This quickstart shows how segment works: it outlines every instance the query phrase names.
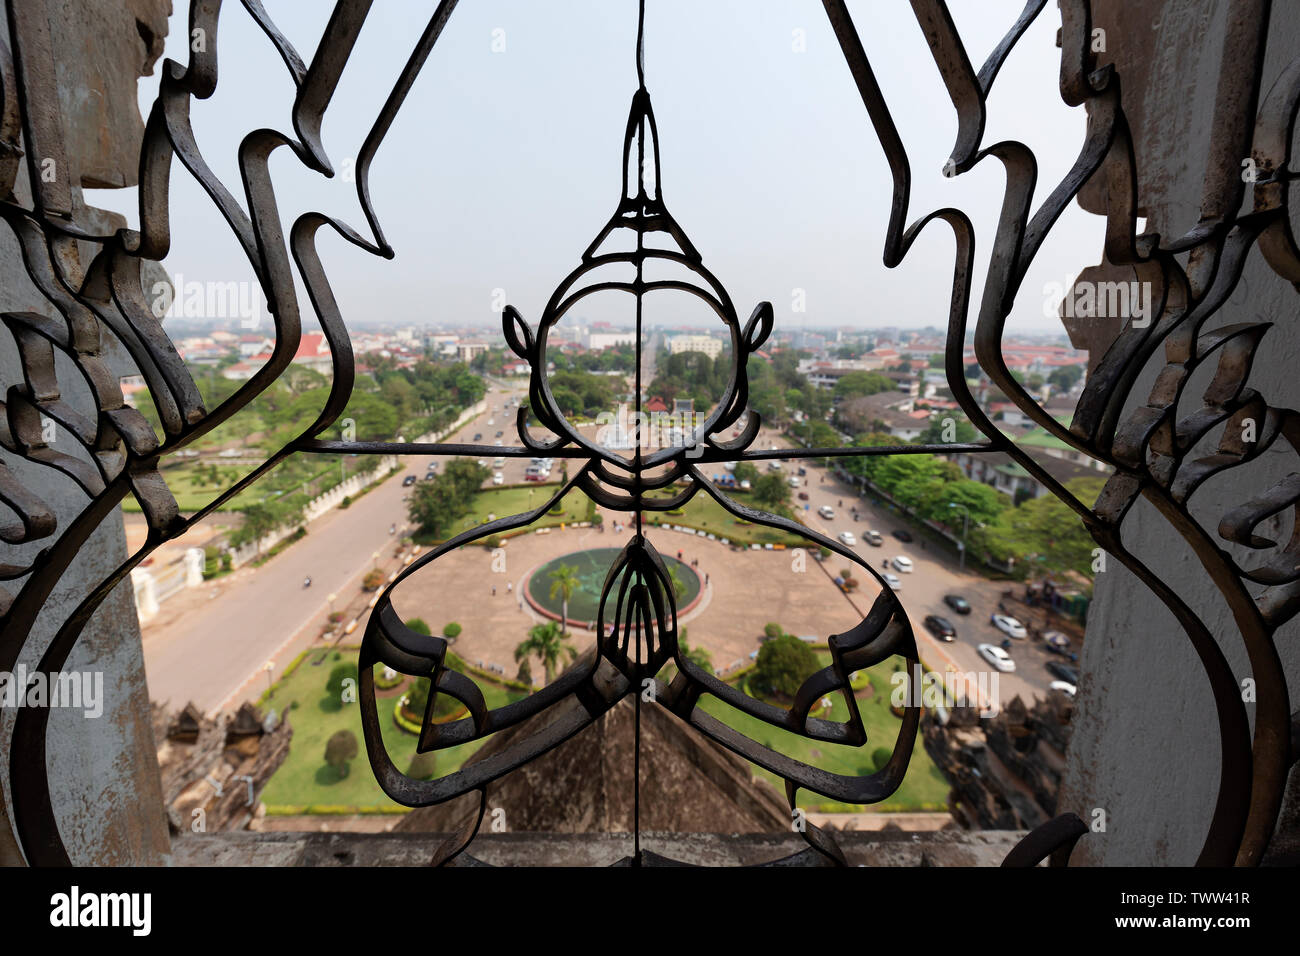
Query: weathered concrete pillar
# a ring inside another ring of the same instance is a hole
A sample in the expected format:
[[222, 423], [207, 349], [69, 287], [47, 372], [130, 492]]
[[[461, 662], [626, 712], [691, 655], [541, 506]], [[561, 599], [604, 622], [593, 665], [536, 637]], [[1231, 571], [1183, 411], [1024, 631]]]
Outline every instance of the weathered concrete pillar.
[[[1082, 661], [1082, 680], [1058, 811], [1075, 811], [1089, 824], [1104, 814], [1106, 830], [1087, 835], [1079, 843], [1071, 862], [1097, 865], [1194, 864], [1207, 833], [1220, 779], [1219, 730], [1210, 685], [1183, 629], [1160, 601], [1116, 560], [1097, 579]], [[1115, 64], [1120, 79], [1123, 109], [1132, 130], [1137, 166], [1139, 215], [1146, 217], [1145, 229], [1172, 243], [1201, 222], [1250, 212], [1251, 189], [1243, 189], [1243, 209], [1224, 208], [1223, 198], [1239, 187], [1258, 108], [1252, 93], [1254, 48], [1263, 43], [1261, 96], [1300, 52], [1300, 23], [1291, 4], [1267, 3], [1208, 0], [1100, 0], [1094, 3], [1094, 26], [1105, 31], [1106, 50], [1099, 62]], [[1201, 331], [1247, 322], [1273, 322], [1255, 356], [1249, 382], [1272, 407], [1296, 407], [1300, 346], [1296, 289], [1272, 270], [1255, 248], [1236, 291]], [[1153, 506], [1140, 499], [1123, 525], [1123, 542], [1186, 601], [1216, 639], [1239, 684], [1252, 676], [1238, 626], [1220, 591], [1189, 544]], [[1298, 467], [1296, 454], [1281, 440], [1266, 455], [1211, 480], [1193, 497], [1191, 511], [1214, 545], [1250, 565], [1270, 554], [1255, 555], [1216, 534], [1220, 518]], [[1076, 346], [1092, 350], [1094, 364], [1114, 338], [1116, 328], [1077, 319], [1069, 327]], [[1279, 631], [1275, 641], [1292, 689], [1300, 686], [1300, 647], [1294, 620]], [[1146, 401], [1167, 353], [1159, 348], [1130, 394], [1126, 414]], [[1177, 417], [1183, 418], [1199, 408], [1217, 361], [1193, 374]], [[1088, 211], [1101, 215], [1108, 211], [1105, 187], [1091, 183], [1079, 200]], [[1286, 542], [1290, 518], [1259, 528], [1257, 533]], [[1124, 270], [1104, 263], [1100, 275]], [[1246, 705], [1253, 724], [1257, 705]]]
[[[123, 581], [91, 618], [64, 671], [100, 673], [106, 697], [102, 717], [88, 718], [78, 709], [52, 709], [48, 730], [46, 760], [59, 830], [74, 864], [126, 865], [157, 864], [168, 860], [169, 842], [152, 731], [140, 636], [130, 581]], [[47, 20], [53, 67], [26, 95], [41, 103], [43, 121], [58, 116], [49, 133], [61, 148], [63, 168], [54, 168], [70, 188], [72, 224], [93, 234], [108, 234], [126, 224], [121, 217], [83, 204], [82, 187], [111, 188], [135, 185], [143, 123], [137, 107], [137, 78], [151, 72], [166, 34], [170, 0], [3, 0], [22, 3], [37, 24]], [[119, 510], [94, 531], [47, 601], [21, 652], [20, 663], [33, 670], [60, 624], [94, 586], [113, 572], [128, 554]], [[36, 490], [58, 518], [57, 536], [87, 505], [87, 496], [67, 476], [0, 450], [3, 460], [23, 485]], [[0, 227], [0, 311], [36, 311], [64, 321], [28, 278], [13, 232]], [[5, 756], [3, 798], [0, 802], [0, 864], [23, 862], [12, 823], [12, 797], [7, 764], [16, 713], [0, 710], [0, 753]], [[89, 391], [68, 359], [56, 356], [56, 373], [63, 398], [78, 409], [95, 408]], [[13, 336], [0, 324], [0, 384], [4, 389], [23, 380]], [[30, 209], [32, 194], [25, 161], [18, 161], [14, 194], [19, 203]], [[8, 560], [27, 562], [53, 538], [14, 546]], [[134, 372], [122, 352], [106, 351], [109, 367], [120, 376]], [[5, 83], [6, 108], [19, 108], [14, 87]], [[94, 247], [82, 243], [79, 268], [89, 262]], [[10, 50], [15, 48], [6, 17], [3, 30]], [[82, 278], [74, 274], [66, 278], [75, 287]]]

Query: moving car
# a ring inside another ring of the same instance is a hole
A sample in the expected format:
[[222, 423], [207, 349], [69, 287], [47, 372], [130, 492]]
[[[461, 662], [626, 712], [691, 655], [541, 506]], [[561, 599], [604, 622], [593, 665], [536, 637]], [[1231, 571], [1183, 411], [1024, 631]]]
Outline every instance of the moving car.
[[408, 487], [416, 482], [417, 479], [415, 475], [407, 475], [402, 482], [402, 487]]
[[1020, 640], [1027, 638], [1027, 630], [1016, 618], [996, 613], [991, 616], [990, 623], [997, 629], [1011, 638]]
[[883, 545], [883, 538], [879, 532], [873, 529], [865, 532], [863, 537], [867, 543], [875, 547], [879, 547]]
[[1061, 692], [1070, 698], [1075, 698], [1077, 691], [1076, 685], [1067, 681], [1057, 680], [1049, 683], [1049, 689]]
[[892, 535], [898, 540], [905, 543], [909, 543], [914, 540], [912, 535], [907, 530], [901, 529], [896, 529], [892, 531]]
[[1077, 686], [1080, 677], [1075, 669], [1061, 662], [1055, 660], [1047, 661], [1046, 668], [1051, 674], [1060, 680], [1073, 684]]
[[913, 563], [907, 556], [899, 555], [892, 558], [892, 564], [895, 569], [904, 573], [911, 573], [913, 570]]
[[882, 577], [890, 588], [892, 590], [896, 591], [901, 590], [901, 581], [897, 576], [891, 573], [883, 572]]
[[809, 501], [809, 494], [806, 492], [799, 492], [797, 496], [799, 500], [804, 501]]
[[947, 642], [953, 641], [956, 636], [955, 628], [945, 617], [932, 614], [924, 618], [923, 625], [932, 635], [940, 640]]
[[985, 643], [978, 645], [977, 650], [982, 657], [997, 670], [1004, 673], [1013, 673], [1016, 669], [1015, 662], [1001, 647]]
[[818, 512], [819, 516], [825, 519], [829, 520], [834, 518], [834, 510], [828, 505], [819, 506]]
[[958, 614], [966, 615], [971, 613], [971, 606], [966, 599], [958, 595], [953, 594], [949, 594], [944, 596], [943, 600], [945, 604]]
[[844, 531], [838, 535], [839, 540], [844, 544], [850, 546], [856, 545], [856, 540], [852, 532]]

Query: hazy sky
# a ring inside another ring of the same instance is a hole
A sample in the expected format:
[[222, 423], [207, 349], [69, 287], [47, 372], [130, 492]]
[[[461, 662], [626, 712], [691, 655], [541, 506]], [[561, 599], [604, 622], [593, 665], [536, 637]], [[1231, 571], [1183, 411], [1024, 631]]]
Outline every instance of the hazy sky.
[[[551, 292], [613, 212], [619, 196], [622, 135], [635, 82], [635, 0], [462, 0], [376, 158], [371, 180], [374, 203], [398, 257], [385, 262], [323, 231], [323, 254], [347, 321], [432, 321], [500, 325], [492, 303], [497, 288], [534, 323]], [[820, 2], [816, 0], [648, 0], [645, 68], [660, 133], [661, 181], [668, 206], [730, 293], [743, 320], [760, 299], [772, 300], [780, 328], [836, 324], [921, 326], [946, 324], [953, 246], [947, 227], [933, 223], [898, 269], [886, 270], [880, 260], [892, 183], [880, 148]], [[1002, 195], [1003, 169], [994, 159], [953, 180], [941, 175], [956, 133], [955, 113], [905, 0], [858, 0], [851, 10], [913, 164], [912, 219], [949, 203], [964, 209], [976, 221], [979, 270], [984, 268]], [[218, 93], [193, 107], [195, 132], [211, 168], [242, 198], [235, 158], [239, 138], [262, 125], [288, 131], [292, 84], [273, 48], [238, 3], [228, 2], [220, 19]], [[984, 144], [1019, 138], [1036, 152], [1040, 166], [1036, 203], [1046, 196], [1074, 161], [1084, 134], [1085, 112], [1064, 106], [1057, 93], [1059, 13], [1051, 3], [1019, 44], [994, 86]], [[324, 143], [338, 170], [353, 156], [433, 8], [434, 0], [377, 0], [324, 121]], [[177, 161], [172, 175], [173, 250], [164, 266], [189, 280], [251, 280], [251, 272], [216, 210]], [[1055, 332], [1060, 324], [1044, 316], [1041, 288], [1100, 260], [1103, 221], [1072, 206], [1043, 248], [1007, 329]], [[366, 231], [353, 183], [312, 174], [284, 149], [272, 165], [285, 224], [304, 210], [321, 209]], [[951, 0], [950, 5], [976, 69], [1023, 8], [1023, 0]], [[298, 0], [266, 0], [266, 10], [309, 62], [332, 5]], [[166, 55], [185, 61], [186, 2], [178, 0]], [[89, 201], [122, 211], [135, 223], [133, 191], [92, 191]], [[651, 320], [706, 320], [676, 297]], [[156, 91], [157, 75], [140, 81], [141, 109], [146, 115]], [[621, 308], [604, 314], [595, 299], [579, 316], [623, 318]], [[805, 290], [806, 313], [792, 311], [795, 290]]]

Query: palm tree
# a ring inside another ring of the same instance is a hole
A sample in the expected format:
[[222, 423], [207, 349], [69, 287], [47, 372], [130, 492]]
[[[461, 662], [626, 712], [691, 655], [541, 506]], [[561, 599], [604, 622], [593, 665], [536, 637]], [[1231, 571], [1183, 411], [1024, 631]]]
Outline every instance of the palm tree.
[[551, 585], [549, 595], [552, 600], [560, 594], [562, 606], [561, 633], [567, 635], [567, 615], [568, 603], [573, 594], [582, 586], [575, 567], [563, 563], [550, 572]]
[[681, 576], [678, 564], [665, 562], [665, 566], [674, 591], [674, 595], [679, 599], [686, 593], [686, 585]]
[[577, 653], [570, 643], [565, 640], [562, 631], [554, 621], [536, 625], [530, 629], [528, 638], [517, 646], [514, 653], [515, 662], [522, 662], [531, 654], [535, 654], [543, 663], [548, 684], [553, 682], [560, 659], [566, 653], [570, 661], [576, 659]]

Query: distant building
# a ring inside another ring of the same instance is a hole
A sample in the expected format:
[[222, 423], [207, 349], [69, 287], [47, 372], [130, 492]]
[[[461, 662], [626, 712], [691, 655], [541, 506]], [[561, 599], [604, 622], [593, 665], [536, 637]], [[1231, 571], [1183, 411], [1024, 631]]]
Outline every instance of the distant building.
[[702, 352], [711, 359], [716, 359], [722, 350], [723, 344], [721, 340], [705, 335], [679, 335], [669, 338], [668, 347], [670, 354], [679, 354], [689, 352]]

